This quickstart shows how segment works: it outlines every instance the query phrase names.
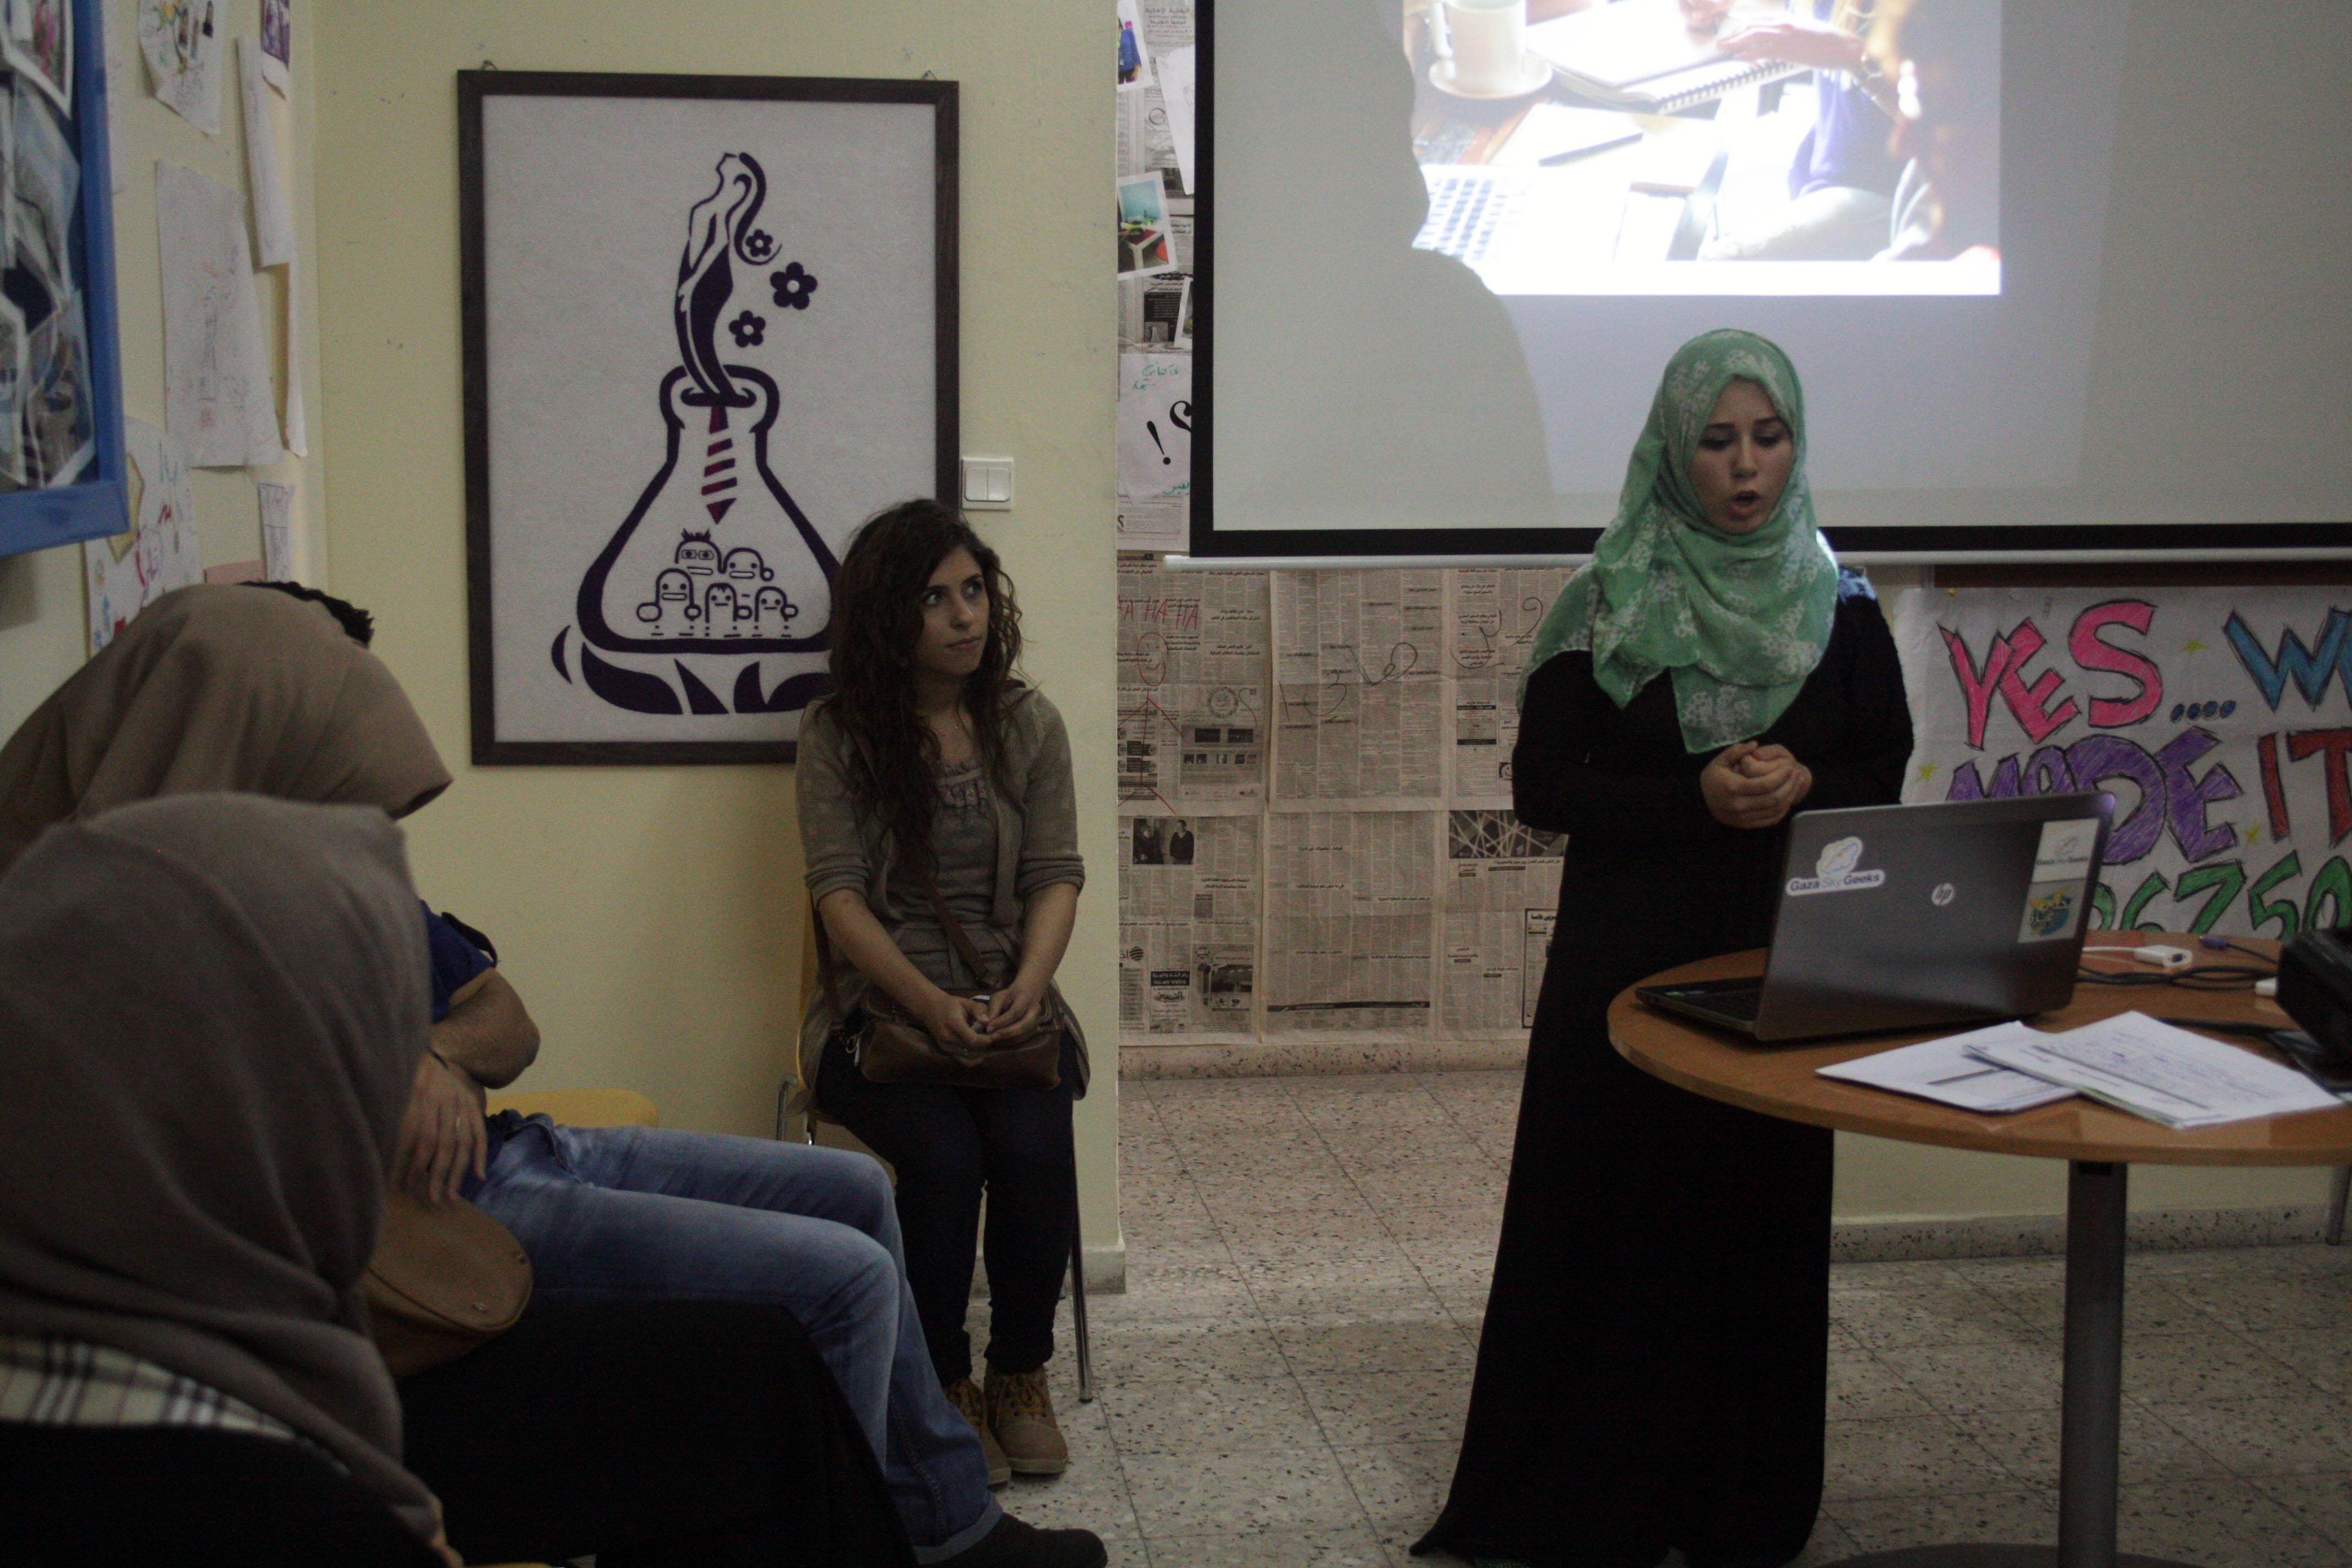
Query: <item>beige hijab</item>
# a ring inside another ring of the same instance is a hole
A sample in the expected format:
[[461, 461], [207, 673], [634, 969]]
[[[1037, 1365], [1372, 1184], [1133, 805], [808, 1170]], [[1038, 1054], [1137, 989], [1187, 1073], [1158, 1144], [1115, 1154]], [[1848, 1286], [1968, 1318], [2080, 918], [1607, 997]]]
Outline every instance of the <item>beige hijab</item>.
[[305, 805], [246, 795], [199, 794], [134, 805], [48, 832], [0, 881], [0, 1331], [63, 1335], [115, 1346], [247, 1402], [315, 1440], [426, 1539], [436, 1528], [431, 1494], [401, 1466], [400, 1412], [391, 1378], [367, 1336], [360, 1279], [373, 1248], [408, 1086], [427, 1037], [424, 937], [397, 829], [375, 808]]
[[302, 801], [373, 805], [399, 817], [428, 802], [451, 782], [421, 721], [382, 661], [352, 640], [325, 607], [278, 592], [226, 584], [182, 588], [159, 598], [26, 719], [0, 753], [0, 869], [5, 869], [48, 825], [134, 801], [199, 791], [252, 792]]

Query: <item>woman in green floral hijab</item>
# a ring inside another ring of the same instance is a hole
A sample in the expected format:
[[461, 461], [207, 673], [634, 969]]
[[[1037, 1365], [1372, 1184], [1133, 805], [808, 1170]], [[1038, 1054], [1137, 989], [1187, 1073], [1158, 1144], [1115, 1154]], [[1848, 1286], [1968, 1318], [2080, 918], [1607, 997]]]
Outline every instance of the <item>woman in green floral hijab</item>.
[[[1566, 648], [1591, 649], [1597, 681], [1621, 708], [1661, 670], [1671, 671], [1686, 748], [1695, 752], [1717, 750], [1760, 733], [1786, 709], [1826, 646], [1836, 597], [1837, 568], [1815, 522], [1806, 475], [1803, 395], [1794, 369], [1780, 348], [1757, 334], [1722, 328], [1689, 341], [1670, 360], [1631, 458], [1616, 519], [1599, 540], [1592, 561], [1571, 579], [1538, 629], [1528, 672]], [[1742, 381], [1761, 389], [1790, 452], [1775, 507], [1740, 531], [1727, 531], [1709, 519], [1692, 472], [1715, 422], [1717, 400]]]
[[1557, 910], [1529, 1037], [1511, 1172], [1463, 1442], [1445, 1508], [1417, 1549], [1591, 1568], [1652, 1568], [1672, 1548], [1699, 1568], [1777, 1568], [1805, 1549], [1823, 1488], [1832, 1136], [1702, 1098], [1647, 1077], [1611, 1047], [1609, 1008], [1622, 990], [1664, 969], [1767, 943], [1790, 816], [1796, 809], [1885, 804], [1898, 798], [1912, 740], [1898, 656], [1866, 583], [1840, 574], [1815, 526], [1806, 481], [1804, 404], [1787, 356], [1753, 333], [1724, 331], [1685, 343], [1669, 363], [1633, 458], [1617, 519], [1548, 616], [1532, 652], [1511, 764], [1514, 813], [1528, 828], [1564, 835]]

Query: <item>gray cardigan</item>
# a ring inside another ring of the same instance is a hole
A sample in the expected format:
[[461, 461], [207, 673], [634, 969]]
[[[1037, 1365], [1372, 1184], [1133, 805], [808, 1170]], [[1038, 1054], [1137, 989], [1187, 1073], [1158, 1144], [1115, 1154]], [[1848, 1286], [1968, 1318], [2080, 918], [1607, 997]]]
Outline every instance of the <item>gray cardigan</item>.
[[[1077, 849], [1075, 789], [1068, 736], [1062, 717], [1043, 693], [1024, 687], [1010, 694], [1003, 729], [1004, 773], [1018, 791], [991, 790], [998, 849], [991, 923], [1017, 939], [1028, 899], [1043, 888], [1062, 883], [1083, 887], [1085, 870]], [[805, 884], [813, 903], [844, 889], [855, 889], [895, 942], [906, 918], [887, 892], [896, 851], [889, 834], [847, 784], [848, 742], [837, 726], [822, 721], [823, 701], [809, 708], [801, 728], [795, 773], [798, 818], [806, 863]], [[825, 1040], [838, 1022], [819, 985], [806, 1000], [793, 1108], [806, 1109]], [[864, 973], [844, 962], [835, 977], [843, 1009], [854, 1008], [868, 986]], [[1083, 1033], [1074, 1016], [1066, 1020], [1076, 1042], [1078, 1094], [1087, 1087], [1088, 1058]]]

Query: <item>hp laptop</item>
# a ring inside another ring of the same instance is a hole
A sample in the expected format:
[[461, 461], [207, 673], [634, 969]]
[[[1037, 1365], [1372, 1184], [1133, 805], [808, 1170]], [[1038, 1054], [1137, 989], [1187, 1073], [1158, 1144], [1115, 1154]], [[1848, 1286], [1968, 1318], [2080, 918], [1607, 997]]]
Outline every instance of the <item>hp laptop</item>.
[[1804, 812], [1792, 820], [1765, 974], [1761, 977], [1639, 988], [1637, 996], [1654, 1005], [1771, 1042], [2012, 1018], [2064, 1005], [2071, 998], [2114, 805], [2109, 794], [2080, 794]]

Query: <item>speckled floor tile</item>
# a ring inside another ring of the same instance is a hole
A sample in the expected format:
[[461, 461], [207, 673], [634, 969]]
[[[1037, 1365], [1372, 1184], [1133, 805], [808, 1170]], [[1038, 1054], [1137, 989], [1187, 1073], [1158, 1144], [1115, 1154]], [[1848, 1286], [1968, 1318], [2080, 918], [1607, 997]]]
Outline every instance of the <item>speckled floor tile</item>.
[[2037, 1345], [2012, 1342], [1959, 1346], [1905, 1346], [1882, 1349], [1873, 1352], [1891, 1371], [1937, 1409], [1948, 1413], [2006, 1409], [2033, 1410], [2055, 1406], [2060, 1395], [2060, 1352], [2055, 1340]]
[[1446, 1440], [1377, 1445], [1338, 1450], [1338, 1458], [1364, 1511], [1376, 1525], [1423, 1530], [1435, 1519], [1449, 1490], [1459, 1445]]
[[1380, 1209], [1380, 1220], [1390, 1232], [1409, 1245], [1424, 1240], [1457, 1242], [1474, 1238], [1491, 1252], [1499, 1236], [1502, 1209], [1500, 1200], [1486, 1202], [1426, 1206], [1401, 1206]]
[[2263, 1336], [2261, 1347], [2305, 1377], [2319, 1390], [2339, 1395], [2352, 1394], [2352, 1335], [2343, 1323], [2327, 1329], [2278, 1331]]
[[[1991, 1454], [2019, 1482], [2054, 1489], [2059, 1476], [2060, 1410], [2055, 1404], [2041, 1409], [1975, 1412], [1952, 1415], [1948, 1418]], [[2227, 1468], [2158, 1415], [2127, 1398], [2120, 1410], [2119, 1474], [2126, 1484], [2209, 1477], [2227, 1473]]]
[[1271, 1333], [1245, 1312], [1214, 1320], [1157, 1320], [1092, 1324], [1093, 1352], [1098, 1377], [1107, 1382], [1165, 1383], [1185, 1381], [1207, 1375], [1264, 1376], [1286, 1374], [1287, 1366]]
[[1351, 1270], [1323, 1282], [1279, 1282], [1267, 1278], [1252, 1283], [1252, 1295], [1262, 1320], [1272, 1328], [1328, 1322], [1433, 1321], [1444, 1313], [1435, 1294], [1409, 1265], [1402, 1273], [1383, 1265], [1360, 1274]]
[[1191, 1531], [1149, 1541], [1154, 1568], [1384, 1568], [1388, 1562], [1385, 1546], [1368, 1523], [1331, 1527], [1271, 1530], [1258, 1532]]
[[1827, 1377], [1827, 1411], [1830, 1418], [1864, 1420], [1926, 1415], [1932, 1409], [1925, 1398], [1875, 1356], [1859, 1350], [1840, 1353], [1833, 1342]]
[[2287, 1511], [2303, 1532], [2329, 1542], [2344, 1551], [2347, 1561], [2352, 1561], [2352, 1472], [2247, 1478], [2254, 1487]]
[[2246, 1480], [2227, 1479], [2123, 1487], [2117, 1503], [2117, 1545], [2119, 1552], [2196, 1563], [2202, 1568], [2337, 1568], [2344, 1555], [2336, 1543], [2298, 1528], [2294, 1515]]
[[1401, 1442], [1460, 1440], [1470, 1392], [1470, 1373], [1457, 1367], [1427, 1368], [1401, 1367], [1372, 1373], [1311, 1373], [1298, 1375], [1297, 1382], [1326, 1439], [1337, 1449]]
[[1107, 1412], [1112, 1439], [1121, 1456], [1182, 1454], [1204, 1447], [1219, 1450], [1283, 1450], [1320, 1445], [1323, 1434], [1298, 1384], [1287, 1374], [1207, 1373], [1185, 1381], [1127, 1381], [1105, 1389], [1099, 1401]]
[[1862, 1498], [1978, 1492], [2011, 1486], [2013, 1478], [1989, 1452], [1941, 1415], [1828, 1422], [1825, 1437], [1824, 1503]]
[[[2126, 1271], [2124, 1320], [2126, 1338], [2211, 1332], [2221, 1326], [2213, 1318], [2176, 1293], [2167, 1280], [2137, 1278]], [[2065, 1305], [2064, 1290], [2062, 1284], [2056, 1286], [1990, 1285], [1984, 1289], [2006, 1310], [2042, 1334], [2063, 1333]]]
[[1150, 1540], [1219, 1526], [1239, 1531], [1361, 1524], [1366, 1517], [1333, 1451], [1319, 1444], [1281, 1451], [1232, 1452], [1202, 1447], [1181, 1454], [1122, 1457], [1139, 1531]]
[[1958, 1284], [1891, 1289], [1852, 1289], [1832, 1292], [1832, 1320], [1866, 1348], [1916, 1345], [1949, 1345], [2015, 1342], [2032, 1337], [2030, 1327], [1990, 1292]]
[[2352, 1411], [2338, 1395], [2309, 1394], [2297, 1397], [2220, 1400], [2154, 1405], [2155, 1414], [2219, 1461], [2229, 1471], [2242, 1477], [2352, 1471]]
[[1453, 1371], [1466, 1377], [1473, 1360], [1471, 1350], [1448, 1318], [1434, 1317], [1406, 1321], [1306, 1324], [1275, 1327], [1273, 1334], [1291, 1370], [1301, 1377], [1315, 1373], [1368, 1374], [1397, 1371]]
[[2054, 1544], [2056, 1536], [2055, 1500], [2036, 1489], [2014, 1488], [1967, 1494], [1853, 1500], [1840, 1503], [1832, 1515], [1862, 1553], [1950, 1543], [1998, 1542]]
[[[1066, 1353], [1056, 1393], [1075, 1464], [1061, 1480], [1017, 1483], [1000, 1495], [1021, 1518], [1097, 1529], [1118, 1564], [1422, 1568], [1405, 1551], [1436, 1514], [1456, 1453], [1516, 1126], [1519, 1072], [1366, 1073], [1283, 1079], [1164, 1079], [1124, 1085], [1122, 1171], [1130, 1292], [1091, 1300], [1099, 1400], [1079, 1407]], [[2212, 1568], [2352, 1568], [2352, 1248], [2296, 1246], [2132, 1253], [2126, 1302], [2126, 1550], [2156, 1551]], [[1951, 1541], [2053, 1541], [2063, 1258], [2035, 1256], [1844, 1263], [1833, 1266], [1829, 1502], [1800, 1568], [1823, 1568], [1853, 1552]]]
[[2237, 1274], [2179, 1279], [2170, 1284], [2174, 1292], [2226, 1327], [2257, 1336], [2282, 1330], [2336, 1327], [2352, 1320], [2352, 1277], [2332, 1278], [2298, 1268], [2265, 1268]]
[[2178, 1403], [2227, 1400], [2290, 1398], [2315, 1392], [2309, 1380], [2267, 1352], [2231, 1334], [2214, 1330], [2206, 1333], [2126, 1339], [2123, 1350], [2123, 1390], [2128, 1396], [2155, 1407]]

